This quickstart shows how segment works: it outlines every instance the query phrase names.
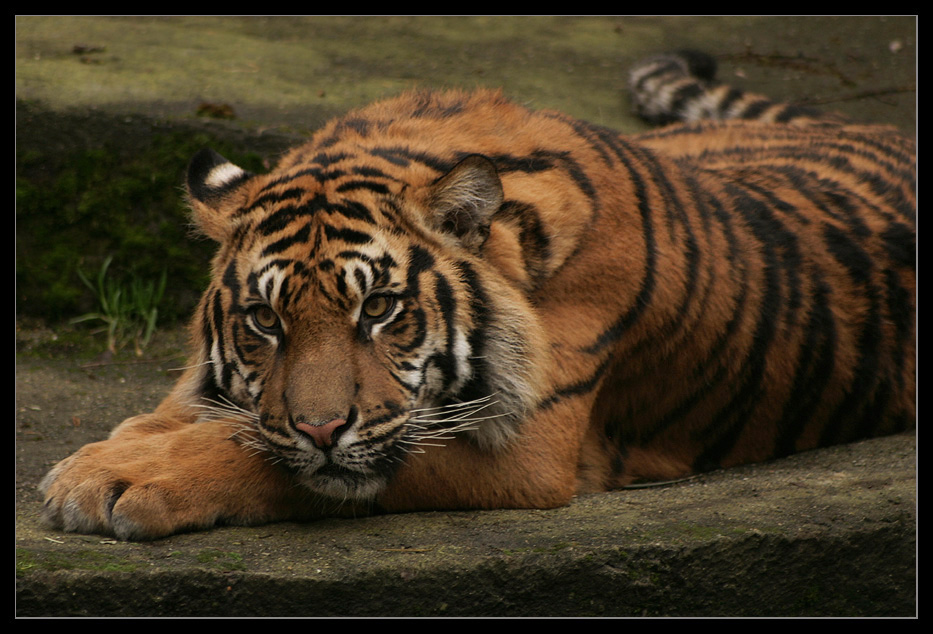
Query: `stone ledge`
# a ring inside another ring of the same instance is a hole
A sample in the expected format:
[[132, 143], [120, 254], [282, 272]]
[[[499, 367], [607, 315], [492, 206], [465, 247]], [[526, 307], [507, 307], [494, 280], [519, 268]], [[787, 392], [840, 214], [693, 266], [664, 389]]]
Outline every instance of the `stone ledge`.
[[22, 504], [18, 514], [17, 615], [22, 616], [914, 616], [916, 611], [916, 520], [915, 435], [906, 434], [801, 454], [780, 461], [709, 474], [679, 484], [585, 496], [565, 508], [546, 511], [435, 512], [244, 528], [234, 527], [176, 536], [151, 543], [121, 543], [97, 537], [49, 533], [36, 524], [38, 504]]

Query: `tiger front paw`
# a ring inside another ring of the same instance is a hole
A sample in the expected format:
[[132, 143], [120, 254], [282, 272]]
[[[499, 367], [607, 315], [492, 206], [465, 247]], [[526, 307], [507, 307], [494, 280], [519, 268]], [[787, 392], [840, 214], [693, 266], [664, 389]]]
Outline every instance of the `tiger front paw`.
[[231, 438], [230, 428], [219, 422], [186, 425], [170, 432], [140, 436], [126, 435], [87, 445], [55, 466], [40, 483], [40, 491], [46, 496], [41, 518], [49, 526], [69, 532], [109, 534], [127, 540], [151, 540], [182, 531], [206, 528], [221, 523], [254, 524], [289, 517], [301, 509], [302, 502], [294, 484], [262, 455], [254, 455]]

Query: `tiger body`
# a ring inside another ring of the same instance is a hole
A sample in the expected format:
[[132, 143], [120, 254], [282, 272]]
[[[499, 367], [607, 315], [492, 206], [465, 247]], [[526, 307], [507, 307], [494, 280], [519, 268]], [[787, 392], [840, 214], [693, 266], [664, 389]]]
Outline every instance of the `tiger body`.
[[254, 522], [325, 515], [340, 506], [361, 510], [552, 507], [566, 504], [575, 494], [616, 488], [640, 480], [661, 480], [911, 428], [915, 419], [915, 188], [913, 144], [887, 127], [852, 124], [720, 89], [677, 56], [649, 61], [631, 77], [642, 113], [697, 120], [630, 137], [555, 112], [527, 110], [492, 92], [411, 93], [358, 110], [327, 125], [265, 175], [250, 175], [209, 150], [193, 159], [187, 180], [195, 222], [219, 244], [211, 281], [194, 318], [195, 361], [157, 412], [127, 420], [107, 441], [90, 445], [57, 466], [44, 481], [47, 520], [68, 530], [111, 532], [123, 537], [146, 538], [222, 522]]

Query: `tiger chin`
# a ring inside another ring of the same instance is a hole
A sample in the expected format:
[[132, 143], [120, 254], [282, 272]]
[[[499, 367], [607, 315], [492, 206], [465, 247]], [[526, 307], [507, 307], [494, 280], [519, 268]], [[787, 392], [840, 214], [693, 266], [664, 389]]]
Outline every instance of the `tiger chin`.
[[106, 440], [86, 446], [54, 467], [41, 483], [49, 527], [144, 540], [225, 523], [246, 524], [351, 513], [437, 509], [550, 508], [567, 504], [576, 495], [780, 457], [796, 451], [909, 429], [915, 424], [915, 152], [912, 143], [886, 127], [856, 124], [717, 84], [711, 59], [695, 52], [654, 57], [633, 68], [630, 87], [639, 113], [670, 126], [630, 137], [552, 111], [530, 111], [491, 91], [410, 93], [354, 111], [328, 124], [266, 174], [250, 174], [209, 149], [191, 160], [186, 186], [194, 225], [218, 244], [209, 285], [193, 317], [191, 366], [157, 410], [122, 422]]

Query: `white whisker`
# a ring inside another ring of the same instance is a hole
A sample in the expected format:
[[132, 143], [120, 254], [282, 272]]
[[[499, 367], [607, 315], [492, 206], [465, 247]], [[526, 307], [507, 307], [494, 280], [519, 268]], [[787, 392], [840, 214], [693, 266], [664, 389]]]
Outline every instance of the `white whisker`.
[[436, 441], [451, 440], [457, 434], [463, 432], [476, 431], [483, 422], [509, 415], [505, 413], [480, 416], [478, 414], [491, 407], [498, 405], [495, 395], [490, 395], [470, 401], [457, 403], [450, 403], [445, 405], [411, 410], [412, 416], [407, 424], [409, 431], [408, 437], [398, 442], [409, 447], [402, 447], [407, 453], [424, 453], [419, 447], [430, 446], [444, 447], [444, 444]]
[[198, 403], [195, 406], [203, 410], [202, 420], [208, 420], [231, 419], [238, 422], [257, 422], [259, 418], [258, 414], [242, 407], [221, 396], [221, 400], [205, 399], [206, 403]]
[[259, 415], [236, 404], [221, 396], [220, 400], [204, 399], [206, 402], [194, 405], [203, 411], [198, 418], [202, 422], [222, 421], [230, 425], [233, 430], [228, 438], [234, 440], [250, 451], [250, 456], [262, 453], [268, 454], [268, 459], [274, 464], [283, 459], [274, 453], [258, 433], [257, 426]]
[[167, 371], [182, 371], [199, 367], [213, 364], [210, 360], [191, 365], [172, 368], [168, 368]]

